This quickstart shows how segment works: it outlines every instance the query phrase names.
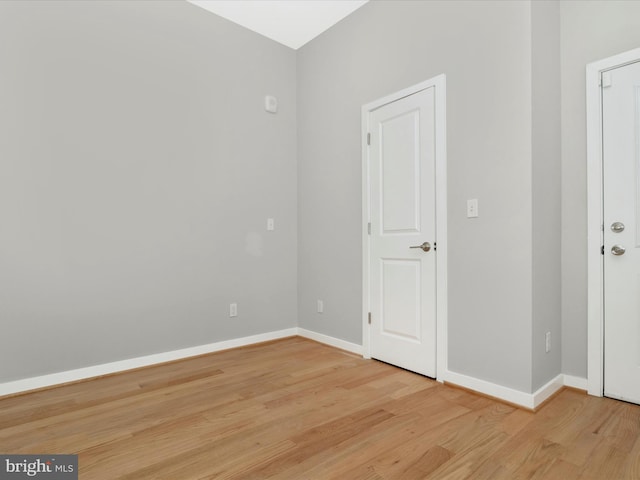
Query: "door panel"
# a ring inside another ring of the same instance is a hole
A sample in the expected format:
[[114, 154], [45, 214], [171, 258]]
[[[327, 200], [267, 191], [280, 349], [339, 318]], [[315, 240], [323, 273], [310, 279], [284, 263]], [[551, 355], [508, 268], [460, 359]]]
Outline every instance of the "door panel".
[[[370, 218], [371, 224], [369, 270], [371, 323], [370, 336], [371, 356], [416, 372], [434, 377], [436, 373], [436, 319], [435, 180], [435, 87], [431, 87], [385, 105], [369, 113], [369, 127], [371, 135], [369, 150], [369, 164]], [[419, 245], [427, 241], [432, 245], [429, 251], [410, 247]]]
[[612, 85], [603, 87], [603, 124], [604, 260], [604, 392], [606, 396], [633, 402], [640, 403], [640, 172], [640, 62], [609, 71]]
[[420, 320], [421, 314], [420, 302], [421, 298], [421, 269], [420, 262], [416, 260], [396, 260], [382, 259], [381, 331], [386, 335], [396, 336], [416, 342], [421, 340], [421, 324]]
[[382, 228], [384, 233], [419, 232], [420, 208], [419, 188], [420, 170], [419, 139], [419, 111], [415, 110], [404, 113], [397, 117], [384, 120], [379, 125], [380, 130], [382, 174]]

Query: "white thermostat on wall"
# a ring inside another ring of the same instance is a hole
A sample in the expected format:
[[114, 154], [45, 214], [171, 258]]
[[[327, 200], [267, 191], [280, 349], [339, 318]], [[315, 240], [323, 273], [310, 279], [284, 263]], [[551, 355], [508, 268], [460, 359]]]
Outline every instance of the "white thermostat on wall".
[[278, 106], [278, 102], [276, 97], [274, 96], [269, 95], [265, 96], [265, 110], [268, 112], [273, 113], [277, 113]]

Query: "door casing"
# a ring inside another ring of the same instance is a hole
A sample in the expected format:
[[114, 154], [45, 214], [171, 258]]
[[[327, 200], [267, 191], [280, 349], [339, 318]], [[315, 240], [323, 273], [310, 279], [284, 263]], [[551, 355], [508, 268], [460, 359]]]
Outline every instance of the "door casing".
[[587, 153], [587, 212], [588, 220], [587, 243], [587, 287], [588, 345], [587, 380], [588, 394], [603, 397], [604, 385], [604, 281], [603, 256], [601, 250], [603, 244], [603, 204], [604, 200], [602, 185], [603, 154], [602, 131], [602, 99], [600, 81], [603, 72], [640, 61], [640, 48], [588, 64], [586, 70]]
[[369, 103], [362, 107], [361, 120], [362, 129], [361, 133], [363, 210], [362, 214], [363, 290], [363, 356], [370, 359], [370, 326], [368, 322], [368, 315], [370, 311], [369, 284], [369, 239], [368, 226], [370, 219], [369, 171], [367, 140], [369, 113], [380, 107], [428, 88], [435, 87], [435, 163], [436, 203], [436, 239], [437, 247], [436, 270], [436, 380], [443, 381], [447, 368], [447, 308], [448, 304], [447, 283], [447, 180], [446, 147], [446, 76], [442, 74], [435, 77]]

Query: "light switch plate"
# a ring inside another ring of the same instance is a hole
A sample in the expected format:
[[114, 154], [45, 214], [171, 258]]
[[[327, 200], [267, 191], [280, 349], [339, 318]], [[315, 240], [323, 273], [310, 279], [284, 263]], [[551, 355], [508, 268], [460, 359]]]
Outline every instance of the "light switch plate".
[[276, 97], [274, 96], [268, 95], [266, 96], [265, 97], [265, 110], [270, 113], [277, 113], [278, 107], [278, 102]]

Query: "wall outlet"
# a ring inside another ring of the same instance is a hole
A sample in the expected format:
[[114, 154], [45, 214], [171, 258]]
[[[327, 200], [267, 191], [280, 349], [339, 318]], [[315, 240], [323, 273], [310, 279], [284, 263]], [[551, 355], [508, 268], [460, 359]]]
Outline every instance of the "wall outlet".
[[551, 332], [546, 332], [545, 337], [545, 351], [546, 353], [550, 352], [551, 348]]
[[474, 218], [478, 217], [478, 200], [476, 199], [468, 199], [467, 202], [467, 217], [470, 218]]
[[274, 231], [275, 229], [275, 223], [273, 218], [268, 218], [267, 221], [267, 231]]
[[324, 307], [324, 305], [323, 300], [317, 300], [317, 313], [323, 313]]
[[229, 316], [232, 317], [237, 317], [238, 313], [237, 312], [237, 303], [231, 303], [230, 305], [229, 312]]

